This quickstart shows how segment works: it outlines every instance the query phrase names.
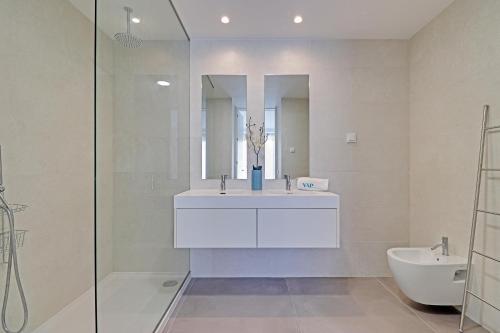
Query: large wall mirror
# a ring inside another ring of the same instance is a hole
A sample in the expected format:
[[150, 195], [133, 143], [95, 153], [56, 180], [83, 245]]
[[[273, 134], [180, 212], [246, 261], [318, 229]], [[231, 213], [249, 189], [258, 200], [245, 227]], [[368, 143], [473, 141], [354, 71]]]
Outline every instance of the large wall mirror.
[[233, 179], [247, 179], [247, 148], [246, 137], [247, 103], [246, 94], [247, 90], [246, 75], [202, 75], [202, 107], [201, 112], [202, 118], [202, 179], [212, 179], [217, 178], [221, 175], [227, 175]]
[[308, 176], [309, 172], [309, 75], [265, 75], [265, 128], [268, 139], [265, 146], [265, 179], [281, 179], [285, 174], [293, 177]]

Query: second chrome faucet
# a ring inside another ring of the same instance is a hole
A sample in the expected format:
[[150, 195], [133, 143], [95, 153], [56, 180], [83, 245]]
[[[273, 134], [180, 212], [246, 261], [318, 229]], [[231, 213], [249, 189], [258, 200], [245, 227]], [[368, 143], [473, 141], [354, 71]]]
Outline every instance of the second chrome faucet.
[[228, 176], [229, 175], [221, 175], [220, 178], [221, 181], [220, 184], [220, 194], [225, 194], [226, 192], [226, 180]]
[[284, 175], [285, 181], [286, 190], [287, 192], [291, 192], [291, 179], [290, 175]]
[[447, 256], [449, 256], [448, 238], [448, 237], [443, 236], [442, 239], [441, 243], [439, 243], [431, 247], [431, 250], [434, 250], [440, 247], [442, 248], [442, 255]]

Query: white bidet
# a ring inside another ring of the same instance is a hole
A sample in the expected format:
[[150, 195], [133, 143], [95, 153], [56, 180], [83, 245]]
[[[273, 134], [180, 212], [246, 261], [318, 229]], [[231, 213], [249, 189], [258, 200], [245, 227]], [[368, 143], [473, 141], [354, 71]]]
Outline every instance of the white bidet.
[[466, 268], [467, 263], [466, 259], [458, 256], [445, 256], [433, 253], [430, 248], [391, 248], [387, 252], [389, 266], [398, 285], [405, 295], [414, 301], [422, 304], [433, 305], [460, 305], [463, 297]]

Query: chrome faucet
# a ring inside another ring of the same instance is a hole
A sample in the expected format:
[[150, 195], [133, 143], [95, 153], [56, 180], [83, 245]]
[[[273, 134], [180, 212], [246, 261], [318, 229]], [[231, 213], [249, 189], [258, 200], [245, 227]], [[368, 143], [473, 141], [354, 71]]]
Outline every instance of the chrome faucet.
[[286, 188], [286, 191], [289, 192], [291, 191], [291, 179], [290, 175], [284, 175]]
[[443, 236], [442, 239], [441, 243], [435, 245], [431, 247], [431, 250], [434, 250], [440, 247], [442, 248], [442, 255], [447, 256], [449, 256], [448, 238], [448, 237]]
[[221, 194], [225, 194], [226, 188], [226, 180], [228, 176], [229, 175], [221, 175], [220, 178], [221, 181], [220, 186], [220, 190]]

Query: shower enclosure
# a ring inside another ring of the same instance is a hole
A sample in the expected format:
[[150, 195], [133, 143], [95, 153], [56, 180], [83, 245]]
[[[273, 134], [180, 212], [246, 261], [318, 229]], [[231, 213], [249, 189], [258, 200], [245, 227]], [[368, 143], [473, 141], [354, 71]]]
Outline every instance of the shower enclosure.
[[[0, 4], [0, 137], [2, 168], [0, 216], [0, 301], [6, 299], [0, 333], [93, 333], [149, 333], [161, 330], [167, 309], [185, 281], [189, 271], [189, 251], [173, 250], [173, 195], [186, 189], [189, 183], [189, 41], [169, 0], [2, 0]], [[19, 284], [23, 287], [26, 303], [21, 296]], [[19, 275], [14, 267], [17, 253]]]
[[97, 189], [97, 307], [98, 331], [104, 333], [148, 333], [161, 328], [160, 321], [185, 280], [189, 270], [189, 251], [173, 249], [173, 196], [189, 187], [189, 41], [171, 3], [165, 0], [97, 0], [96, 110], [97, 134], [96, 146]]

